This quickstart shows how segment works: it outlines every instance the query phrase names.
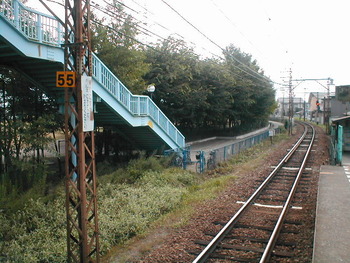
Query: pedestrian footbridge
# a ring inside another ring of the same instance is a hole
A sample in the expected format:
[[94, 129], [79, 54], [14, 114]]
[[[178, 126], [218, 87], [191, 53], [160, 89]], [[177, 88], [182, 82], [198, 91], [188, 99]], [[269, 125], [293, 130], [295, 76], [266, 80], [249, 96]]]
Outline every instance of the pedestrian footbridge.
[[[0, 65], [12, 67], [27, 77], [39, 87], [47, 92], [59, 102], [63, 102], [63, 90], [56, 87], [56, 71], [63, 71], [64, 59], [64, 50], [61, 46], [64, 38], [64, 28], [54, 17], [35, 11], [24, 6], [17, 0], [2, 0], [0, 4]], [[94, 53], [92, 60], [93, 68], [93, 91], [95, 110], [95, 127], [109, 126], [114, 128], [137, 148], [149, 151], [159, 149], [173, 149], [185, 147], [185, 138], [148, 96], [133, 95], [103, 63]]]

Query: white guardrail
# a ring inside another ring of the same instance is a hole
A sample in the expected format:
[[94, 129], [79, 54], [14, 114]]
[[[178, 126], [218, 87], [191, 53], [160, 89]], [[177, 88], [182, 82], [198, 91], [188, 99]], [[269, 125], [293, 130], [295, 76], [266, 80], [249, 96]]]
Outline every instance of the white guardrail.
[[[121, 82], [102, 62], [94, 53], [92, 62], [93, 66], [93, 76], [98, 83], [103, 87], [131, 113], [135, 116], [149, 116], [180, 148], [185, 146], [185, 138], [157, 106], [148, 96], [141, 96], [133, 95]], [[64, 42], [64, 28], [55, 17], [38, 12], [27, 7], [17, 0], [0, 0], [0, 15], [11, 24], [22, 34], [31, 41], [53, 46], [60, 47]]]

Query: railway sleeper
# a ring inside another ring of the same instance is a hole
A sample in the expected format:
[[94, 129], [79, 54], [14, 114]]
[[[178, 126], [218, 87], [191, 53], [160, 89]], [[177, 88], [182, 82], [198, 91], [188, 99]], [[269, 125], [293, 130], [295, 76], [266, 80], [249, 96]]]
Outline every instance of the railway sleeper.
[[[224, 244], [220, 243], [217, 247], [218, 248], [233, 250], [243, 251], [259, 253], [263, 253], [264, 252], [264, 248], [251, 247], [247, 246], [232, 245], [228, 244]], [[272, 254], [276, 256], [283, 257], [293, 257], [294, 254], [290, 252], [282, 251], [273, 251]], [[201, 240], [198, 240], [194, 243], [201, 245], [206, 246], [211, 242], [207, 241]]]
[[298, 188], [295, 192], [295, 195], [300, 195], [298, 194], [303, 195], [310, 193], [310, 191], [304, 190], [298, 190]]
[[[251, 229], [255, 229], [272, 232], [274, 230], [274, 226], [264, 226], [254, 225], [242, 224], [238, 223], [234, 225], [235, 230], [236, 229], [240, 228]], [[300, 231], [294, 230], [287, 230], [283, 228], [282, 227], [281, 233], [289, 233], [298, 234], [299, 232]], [[216, 222], [212, 222], [216, 225], [220, 225], [225, 226], [226, 224], [225, 222], [215, 221]]]
[[296, 177], [297, 173], [296, 171], [292, 171], [294, 172], [289, 172], [287, 173], [283, 172], [283, 173], [281, 172], [275, 175], [274, 179], [282, 178], [288, 180], [294, 179]]
[[[265, 196], [267, 197], [262, 196], [258, 198], [254, 201], [257, 203], [259, 203], [259, 200], [262, 201], [277, 202], [285, 203], [283, 202], [285, 202], [285, 199], [275, 198], [276, 197], [271, 197]], [[276, 196], [278, 196], [277, 194]]]
[[[269, 240], [267, 239], [260, 238], [256, 238], [249, 236], [241, 236], [228, 234], [226, 237], [227, 238], [231, 239], [247, 241], [259, 243], [268, 243]], [[277, 245], [291, 247], [296, 247], [297, 244], [294, 242], [289, 242], [281, 240], [278, 240], [276, 244]], [[206, 232], [205, 235], [215, 237], [217, 233], [213, 232]]]
[[266, 192], [273, 191], [285, 192], [289, 192], [289, 189], [282, 188], [276, 187], [269, 187], [269, 189], [266, 189]]
[[[289, 219], [286, 219], [282, 222], [286, 225], [294, 225], [299, 226], [303, 225], [303, 222]], [[266, 219], [269, 221], [273, 223], [275, 222], [275, 221], [271, 219]]]
[[[234, 256], [225, 254], [213, 253], [210, 256], [210, 258], [215, 259], [226, 259], [237, 262], [256, 262], [260, 259], [258, 258], [241, 258]], [[203, 251], [200, 250], [190, 250], [186, 252], [197, 256], [198, 255]]]

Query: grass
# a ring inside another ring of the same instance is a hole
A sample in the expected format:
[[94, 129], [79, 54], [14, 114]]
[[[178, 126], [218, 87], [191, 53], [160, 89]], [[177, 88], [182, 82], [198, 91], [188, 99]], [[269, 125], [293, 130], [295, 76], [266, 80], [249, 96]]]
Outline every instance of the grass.
[[[167, 168], [168, 159], [152, 157], [133, 161], [124, 169], [120, 168], [112, 171], [103, 167], [107, 175], [99, 177], [98, 198], [99, 202], [98, 206], [101, 250], [103, 254], [113, 255], [115, 251], [130, 250], [129, 244], [142, 240], [157, 228], [179, 228], [187, 224], [195, 211], [195, 207], [218, 196], [223, 189], [236, 180], [238, 175], [256, 167], [265, 160], [263, 156], [269, 152], [288, 136], [284, 135], [279, 135], [274, 138], [274, 146], [267, 140], [235, 156], [228, 161], [220, 165], [214, 170], [204, 174], [198, 174], [178, 168]], [[23, 200], [27, 200], [21, 209], [0, 215], [0, 255], [7, 255], [0, 260], [17, 262], [22, 260], [21, 255], [27, 255], [26, 262], [64, 262], [66, 258], [66, 249], [64, 244], [66, 239], [65, 226], [64, 189], [61, 184], [52, 196], [40, 196], [36, 190], [30, 191], [20, 200], [5, 200], [17, 208]], [[139, 250], [144, 252], [149, 250], [157, 241], [143, 242]], [[57, 233], [54, 235], [47, 235], [47, 233]]]
[[[147, 252], [159, 244], [159, 229], [163, 229], [164, 236], [169, 229], [180, 228], [184, 226], [188, 223], [195, 211], [195, 207], [206, 201], [216, 198], [229, 184], [234, 182], [238, 177], [238, 175], [256, 168], [264, 162], [264, 156], [272, 152], [279, 143], [289, 138], [285, 133], [275, 136], [273, 145], [267, 140], [234, 156], [228, 161], [220, 165], [214, 170], [202, 175], [195, 174], [195, 182], [187, 186], [179, 204], [172, 210], [162, 215], [152, 223], [146, 231], [136, 237], [114, 247], [105, 259], [106, 262], [111, 259], [115, 260], [118, 254], [118, 262], [128, 262], [136, 253], [139, 255]], [[134, 251], [136, 246], [138, 249], [137, 253]]]

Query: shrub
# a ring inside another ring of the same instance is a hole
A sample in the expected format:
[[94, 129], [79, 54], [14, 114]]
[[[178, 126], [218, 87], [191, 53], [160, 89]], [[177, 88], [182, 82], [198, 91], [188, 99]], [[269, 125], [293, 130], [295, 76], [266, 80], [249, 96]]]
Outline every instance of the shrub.
[[[160, 185], [154, 184], [154, 181], [142, 184], [140, 180], [140, 184], [131, 186], [126, 184], [120, 185], [106, 184], [100, 187], [100, 195], [99, 212], [101, 240], [101, 250], [104, 254], [114, 245], [121, 243], [136, 235], [144, 232], [152, 222], [158, 218], [163, 214], [171, 210], [179, 204], [183, 195], [187, 190], [184, 188], [177, 188], [166, 184]], [[155, 175], [148, 175], [152, 177]]]
[[[158, 164], [154, 166], [146, 164], [146, 161], [135, 161], [131, 169], [139, 174], [138, 179], [134, 179], [134, 184], [119, 184], [113, 183], [113, 177], [108, 176], [99, 184], [98, 193], [98, 210], [101, 252], [105, 254], [115, 245], [123, 242], [136, 235], [144, 233], [150, 224], [166, 213], [177, 207], [188, 190], [188, 186], [194, 184], [196, 180], [196, 175], [177, 168], [166, 169], [155, 159], [151, 159], [150, 164]], [[22, 209], [0, 214], [0, 261], [11, 262], [65, 262], [67, 257], [66, 246], [66, 234], [65, 195], [63, 190], [59, 190], [54, 198], [43, 198], [29, 199]], [[128, 174], [128, 170], [119, 169], [119, 172]], [[138, 172], [137, 169], [145, 169]]]
[[10, 216], [4, 214], [0, 214], [0, 255], [7, 255], [3, 259], [8, 262], [66, 262], [66, 229], [64, 203], [64, 197], [61, 193], [60, 197], [46, 204], [41, 199], [33, 200], [29, 200], [23, 209], [18, 211]]

